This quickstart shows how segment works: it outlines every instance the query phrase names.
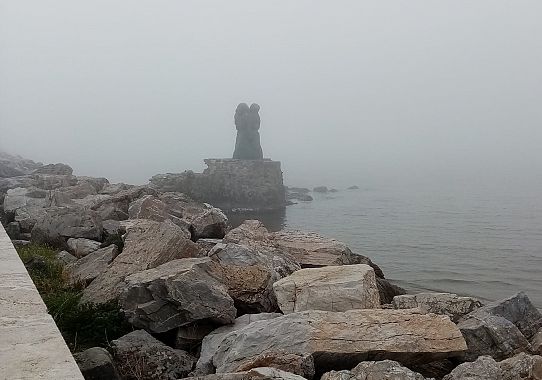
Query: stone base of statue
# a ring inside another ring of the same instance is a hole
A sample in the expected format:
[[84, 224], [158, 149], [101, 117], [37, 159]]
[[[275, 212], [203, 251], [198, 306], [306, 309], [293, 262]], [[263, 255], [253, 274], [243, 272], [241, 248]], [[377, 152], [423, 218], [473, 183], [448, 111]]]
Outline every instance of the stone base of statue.
[[197, 201], [209, 203], [226, 211], [270, 211], [284, 209], [286, 204], [281, 166], [280, 162], [267, 159], [257, 160], [223, 159], [208, 159], [204, 160], [208, 167], [201, 174], [188, 171], [178, 174], [163, 174], [154, 176], [151, 180], [151, 185], [161, 191], [173, 191], [185, 193]]

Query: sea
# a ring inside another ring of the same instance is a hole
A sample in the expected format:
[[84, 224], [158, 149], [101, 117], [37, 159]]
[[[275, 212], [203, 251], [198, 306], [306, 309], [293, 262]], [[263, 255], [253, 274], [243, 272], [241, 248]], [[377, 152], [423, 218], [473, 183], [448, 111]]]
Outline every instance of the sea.
[[361, 187], [355, 190], [342, 189], [333, 193], [310, 193], [315, 199], [311, 202], [299, 202], [286, 208], [285, 212], [252, 216], [263, 221], [270, 230], [288, 228], [312, 231], [343, 241], [355, 252], [368, 256], [381, 267], [387, 279], [411, 292], [433, 291], [475, 296], [484, 301], [496, 300], [510, 296], [519, 291], [525, 291], [537, 308], [542, 308], [542, 195], [537, 191], [511, 191], [491, 188], [461, 191], [424, 188], [382, 187]]

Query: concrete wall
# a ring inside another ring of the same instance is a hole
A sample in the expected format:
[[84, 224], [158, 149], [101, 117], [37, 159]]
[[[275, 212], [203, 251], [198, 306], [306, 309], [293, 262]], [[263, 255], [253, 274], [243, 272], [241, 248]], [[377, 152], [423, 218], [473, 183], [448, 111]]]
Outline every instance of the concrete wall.
[[26, 379], [79, 380], [83, 378], [52, 317], [48, 314], [45, 306], [40, 296], [3, 227], [0, 226], [0, 379], [8, 379], [13, 380]]

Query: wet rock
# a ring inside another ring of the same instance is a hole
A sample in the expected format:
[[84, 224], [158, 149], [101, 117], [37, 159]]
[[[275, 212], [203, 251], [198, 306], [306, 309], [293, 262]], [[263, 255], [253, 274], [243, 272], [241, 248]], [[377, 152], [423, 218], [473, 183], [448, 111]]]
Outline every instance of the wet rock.
[[74, 357], [85, 379], [86, 380], [120, 380], [120, 377], [113, 362], [112, 358], [108, 351], [100, 347], [94, 347], [78, 353], [74, 354]]
[[525, 353], [521, 353], [513, 357], [502, 361], [498, 363], [502, 373], [502, 380], [542, 380], [542, 357], [537, 355], [529, 355]]
[[239, 330], [253, 323], [260, 321], [264, 321], [276, 318], [282, 316], [282, 314], [274, 313], [262, 313], [258, 314], [246, 314], [236, 319], [233, 324], [220, 327], [209, 334], [203, 339], [201, 349], [200, 357], [196, 365], [195, 373], [198, 375], [206, 375], [214, 373], [215, 369], [212, 360], [222, 343], [229, 333]]
[[411, 295], [400, 295], [393, 298], [393, 305], [395, 309], [402, 309], [419, 308], [422, 312], [439, 314], [449, 316], [454, 322], [458, 322], [461, 317], [474, 311], [482, 306], [481, 302], [475, 298], [471, 297], [461, 297], [455, 294], [447, 293], [419, 293]]
[[367, 361], [359, 363], [353, 370], [333, 371], [324, 374], [321, 378], [321, 380], [387, 380], [424, 380], [424, 378], [421, 374], [414, 372], [395, 361], [389, 360], [384, 360], [382, 361]]
[[347, 188], [349, 190], [358, 190], [359, 188], [358, 186], [354, 185]]
[[284, 314], [308, 310], [343, 311], [355, 309], [368, 309], [381, 307], [374, 271], [369, 265], [360, 264], [358, 265], [334, 266], [319, 268], [302, 269], [274, 283], [273, 287], [280, 308]]
[[97, 250], [76, 261], [75, 263], [68, 265], [67, 270], [69, 271], [72, 282], [81, 282], [85, 284], [88, 284], [107, 270], [108, 266], [118, 254], [118, 248], [114, 245], [110, 245], [110, 246], [103, 248]]
[[208, 258], [187, 258], [172, 261], [154, 268], [128, 276], [125, 280], [125, 287], [119, 299], [122, 308], [130, 323], [137, 327], [156, 333], [166, 332], [175, 328], [199, 321], [210, 321], [220, 324], [227, 324], [233, 322], [237, 313], [233, 300], [228, 294], [227, 289], [212, 276], [219, 266]]
[[80, 208], [64, 207], [52, 207], [47, 209], [46, 215], [42, 218], [38, 220], [32, 230], [32, 241], [39, 243], [49, 244], [53, 246], [64, 246], [68, 238], [84, 238], [94, 240], [101, 240], [103, 230], [100, 217], [95, 212]]
[[123, 251], [115, 258], [106, 271], [97, 277], [83, 292], [82, 302], [104, 303], [117, 298], [123, 288], [123, 282], [126, 277], [132, 274], [156, 267], [160, 265], [179, 258], [194, 257], [199, 256], [199, 249], [190, 239], [190, 234], [168, 220], [162, 223], [149, 220], [133, 220], [127, 225]]
[[444, 377], [443, 380], [503, 380], [501, 369], [496, 361], [491, 356], [481, 356], [476, 361], [464, 363], [458, 366], [449, 374]]
[[373, 309], [369, 310], [353, 310], [345, 312], [310, 311], [289, 314], [275, 319], [254, 323], [227, 335], [212, 358], [217, 373], [232, 372], [262, 354], [287, 353], [302, 355], [307, 354], [313, 355], [317, 372], [333, 369], [344, 369], [351, 368], [360, 361], [375, 358], [396, 360], [405, 365], [414, 363], [428, 362], [462, 354], [466, 349], [466, 344], [459, 330], [448, 317], [431, 314], [423, 314], [409, 310], [388, 310]]
[[115, 363], [120, 374], [124, 378], [135, 378], [151, 380], [174, 380], [186, 377], [192, 369], [196, 359], [182, 350], [177, 350], [167, 346], [153, 337], [143, 330], [137, 330], [111, 342], [112, 349]]
[[75, 256], [79, 258], [84, 257], [93, 252], [94, 252], [100, 248], [101, 244], [99, 241], [92, 240], [83, 238], [71, 238], [67, 240], [67, 245], [70, 251]]

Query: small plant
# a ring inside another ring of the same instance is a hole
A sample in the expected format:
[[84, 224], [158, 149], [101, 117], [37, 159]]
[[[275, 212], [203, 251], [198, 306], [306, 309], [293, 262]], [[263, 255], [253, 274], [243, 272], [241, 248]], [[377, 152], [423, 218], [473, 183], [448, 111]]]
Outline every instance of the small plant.
[[131, 325], [126, 322], [118, 304], [112, 302], [98, 305], [92, 304], [80, 304], [84, 284], [71, 282], [63, 264], [57, 259], [55, 250], [50, 247], [33, 244], [18, 248], [18, 252], [51, 315], [56, 323], [70, 349], [74, 352], [97, 346], [107, 347], [110, 341], [132, 331]]

